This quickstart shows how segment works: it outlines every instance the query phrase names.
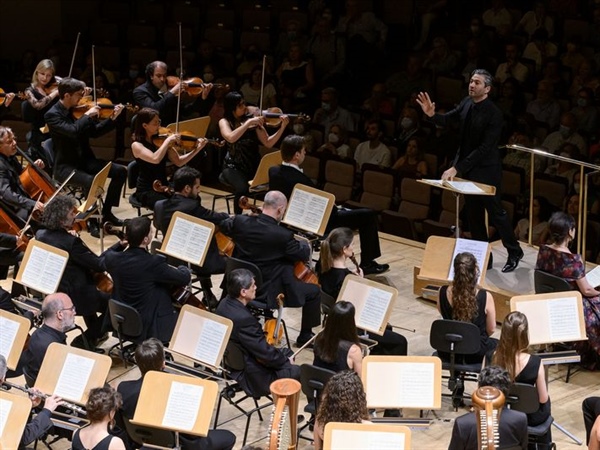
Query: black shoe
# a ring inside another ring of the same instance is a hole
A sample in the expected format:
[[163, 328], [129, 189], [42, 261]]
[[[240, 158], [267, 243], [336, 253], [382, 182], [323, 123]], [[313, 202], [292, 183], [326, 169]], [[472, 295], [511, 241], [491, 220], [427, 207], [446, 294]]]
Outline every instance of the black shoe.
[[210, 295], [206, 295], [206, 293], [203, 297], [203, 303], [207, 306], [210, 311], [214, 311], [217, 307], [219, 303], [219, 301], [214, 294], [211, 293]]
[[87, 221], [87, 225], [88, 231], [92, 237], [99, 238], [100, 238], [100, 232], [99, 228], [98, 221], [94, 219], [91, 219]]
[[515, 270], [516, 269], [518, 265], [520, 260], [524, 257], [524, 253], [521, 248], [520, 250], [519, 248], [519, 252], [514, 254], [509, 254], [509, 256], [506, 263], [502, 269], [502, 272], [505, 273], [511, 272]]
[[[301, 347], [304, 345], [311, 339], [315, 336], [314, 333], [310, 332], [301, 332], [298, 336], [296, 341], [296, 345], [297, 347]], [[308, 347], [311, 348], [311, 346]]]
[[493, 267], [493, 255], [494, 254], [490, 253], [488, 261], [487, 270], [491, 270]]
[[381, 274], [389, 270], [389, 264], [380, 264], [375, 261], [371, 261], [362, 265], [361, 266], [364, 275], [377, 274]]
[[115, 216], [110, 212], [103, 214], [103, 218], [104, 222], [110, 222], [112, 225], [120, 227], [124, 226], [124, 220], [120, 219]]

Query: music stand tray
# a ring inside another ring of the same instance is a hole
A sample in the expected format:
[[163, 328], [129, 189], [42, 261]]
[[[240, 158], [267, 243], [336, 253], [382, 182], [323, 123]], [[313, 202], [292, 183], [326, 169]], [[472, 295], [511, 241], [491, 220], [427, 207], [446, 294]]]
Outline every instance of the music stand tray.
[[20, 447], [20, 441], [31, 411], [31, 402], [28, 397], [17, 395], [0, 390], [0, 449], [16, 449]]
[[248, 181], [249, 187], [249, 191], [252, 193], [263, 192], [269, 190], [269, 169], [282, 163], [281, 151], [275, 151], [266, 154], [262, 157], [254, 177], [252, 180]]

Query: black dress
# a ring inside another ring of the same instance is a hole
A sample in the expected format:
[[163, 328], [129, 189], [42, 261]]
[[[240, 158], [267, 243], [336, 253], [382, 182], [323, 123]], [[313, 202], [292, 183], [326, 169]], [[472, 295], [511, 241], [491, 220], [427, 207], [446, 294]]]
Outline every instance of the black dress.
[[[528, 362], [518, 375], [515, 378], [515, 382], [522, 383], [534, 386], [536, 385], [537, 378], [541, 361], [541, 359], [536, 355], [530, 355]], [[527, 415], [529, 426], [535, 426], [543, 423], [551, 414], [551, 407], [550, 400], [549, 397], [547, 402], [540, 405], [538, 411]]]
[[337, 351], [336, 360], [331, 362], [322, 359], [320, 345], [318, 339], [315, 344], [313, 365], [336, 372], [350, 369], [347, 362], [348, 354], [350, 349], [353, 344], [352, 342], [344, 340], [340, 340]]
[[115, 436], [108, 435], [99, 442], [91, 449], [87, 449], [83, 444], [80, 439], [79, 434], [81, 430], [79, 429], [74, 432], [72, 443], [72, 450], [108, 450], [110, 446], [111, 439]]
[[[135, 195], [144, 206], [154, 209], [154, 205], [157, 201], [169, 198], [166, 194], [154, 191], [153, 184], [155, 180], [159, 180], [163, 186], [167, 185], [166, 169], [167, 159], [166, 154], [161, 161], [155, 164], [146, 161], [136, 157], [137, 164], [139, 169], [136, 184], [136, 191]], [[148, 149], [154, 153], [158, 150], [158, 147], [152, 143], [143, 141], [142, 144]]]
[[[471, 323], [475, 324], [480, 329], [480, 349], [478, 353], [473, 355], [467, 355], [463, 358], [466, 363], [471, 364], [482, 362], [484, 357], [488, 352], [492, 352], [496, 348], [498, 341], [489, 337], [486, 328], [486, 317], [485, 309], [487, 292], [481, 288], [476, 295], [476, 300], [478, 308], [477, 315], [472, 319]], [[444, 286], [440, 289], [439, 298], [440, 310], [443, 318], [449, 320], [453, 320], [452, 307], [448, 300], [447, 293], [448, 286]]]

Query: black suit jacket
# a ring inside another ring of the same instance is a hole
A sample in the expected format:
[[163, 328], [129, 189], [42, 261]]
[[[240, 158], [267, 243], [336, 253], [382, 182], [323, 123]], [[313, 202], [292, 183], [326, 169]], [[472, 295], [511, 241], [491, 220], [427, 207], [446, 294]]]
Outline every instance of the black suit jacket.
[[[507, 449], [520, 448], [524, 450], [528, 449], [528, 440], [527, 417], [524, 413], [504, 408], [500, 417], [499, 434], [500, 438], [499, 445], [499, 449]], [[464, 415], [456, 418], [453, 428], [451, 441], [447, 450], [477, 450], [477, 419], [475, 413], [468, 413]]]
[[44, 115], [45, 120], [48, 125], [53, 143], [56, 157], [55, 162], [55, 174], [61, 179], [66, 178], [72, 169], [81, 167], [82, 161], [90, 159], [96, 159], [89, 143], [89, 139], [101, 136], [115, 128], [115, 121], [109, 119], [98, 121], [86, 115], [76, 120], [68, 109], [59, 101]]
[[252, 393], [263, 395], [269, 392], [270, 383], [276, 378], [275, 371], [291, 364], [287, 356], [279, 349], [267, 343], [263, 330], [258, 321], [251, 313], [245, 305], [236, 298], [227, 296], [219, 302], [216, 313], [233, 321], [233, 328], [230, 339], [243, 349], [244, 353], [245, 369], [241, 372], [233, 371], [232, 375], [240, 384], [245, 385]]
[[44, 324], [33, 332], [29, 341], [28, 346], [19, 359], [18, 367], [22, 369], [34, 382], [36, 380], [47, 350], [50, 344], [55, 343], [66, 344], [66, 333], [59, 331]]
[[305, 284], [294, 277], [294, 263], [298, 261], [308, 261], [310, 254], [310, 249], [307, 245], [296, 240], [292, 231], [280, 226], [274, 218], [262, 214], [258, 216], [238, 215], [222, 222], [221, 229], [224, 234], [232, 237], [235, 243], [234, 257], [255, 263], [261, 271], [264, 285], [260, 287], [260, 294], [267, 293], [269, 306], [275, 308], [277, 295], [282, 292], [285, 294], [285, 306], [304, 306], [306, 293], [303, 289]]
[[[214, 212], [202, 206], [200, 199], [188, 198], [182, 195], [176, 193], [170, 198], [157, 202], [154, 207], [155, 219], [155, 226], [165, 235], [173, 215], [177, 211], [205, 220], [219, 226], [225, 220], [229, 218], [229, 215], [225, 213]], [[207, 255], [203, 267], [210, 273], [223, 273], [225, 268], [225, 258], [219, 252], [214, 235], [209, 245]]]
[[0, 251], [7, 250], [14, 250], [16, 246], [17, 240], [17, 239], [16, 235], [0, 232]]
[[[430, 120], [439, 125], [446, 125], [447, 120], [459, 120], [461, 133], [460, 146], [452, 165], [456, 168], [460, 175], [470, 180], [481, 182], [499, 187], [501, 179], [501, 161], [498, 146], [503, 126], [503, 116], [499, 108], [488, 98], [475, 104], [470, 97], [465, 97], [457, 107], [444, 114], [435, 114]], [[467, 128], [466, 121], [471, 109], [470, 122]]]
[[[13, 213], [18, 214], [20, 211], [25, 210], [25, 217], [29, 214], [35, 205], [36, 202], [27, 195], [20, 182], [19, 177], [23, 169], [21, 165], [14, 156], [8, 157], [0, 153], [0, 199], [2, 200], [1, 207], [9, 209]], [[19, 214], [20, 218], [24, 215]]]
[[276, 190], [281, 192], [289, 199], [296, 184], [304, 185], [316, 188], [316, 186], [310, 178], [302, 172], [293, 167], [284, 165], [277, 166], [274, 166], [269, 169], [269, 188], [272, 190]]
[[105, 252], [102, 258], [106, 269], [110, 274], [114, 283], [113, 297], [118, 300], [130, 305], [140, 313], [143, 325], [143, 334], [139, 337], [140, 342], [150, 337], [154, 337], [164, 342], [170, 341], [177, 321], [177, 313], [173, 307], [171, 292], [175, 286], [183, 286], [190, 281], [189, 271], [184, 267], [176, 268], [168, 265], [165, 258], [160, 255], [152, 255], [142, 248], [130, 248], [123, 252], [123, 247], [119, 245], [111, 248]]
[[105, 267], [100, 257], [93, 253], [80, 238], [72, 235], [65, 230], [58, 230], [40, 229], [36, 234], [36, 238], [40, 241], [66, 251], [70, 256], [57, 290], [70, 296], [76, 308], [77, 315], [90, 315], [105, 310], [109, 295], [97, 290], [93, 275], [97, 272], [105, 272]]

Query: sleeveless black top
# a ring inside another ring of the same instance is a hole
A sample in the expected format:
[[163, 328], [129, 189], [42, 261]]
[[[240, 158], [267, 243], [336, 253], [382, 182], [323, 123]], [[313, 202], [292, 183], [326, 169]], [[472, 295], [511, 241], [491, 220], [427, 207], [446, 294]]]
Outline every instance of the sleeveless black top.
[[[250, 128], [234, 143], [227, 143], [227, 154], [224, 163], [224, 167], [236, 169], [241, 172], [249, 178], [253, 177], [257, 169], [260, 162], [259, 146], [259, 142], [255, 129]], [[232, 129], [236, 129], [231, 122]]]
[[[155, 164], [150, 163], [139, 158], [136, 158], [139, 170], [136, 186], [136, 191], [138, 194], [144, 192], [153, 191], [152, 183], [156, 180], [160, 180], [163, 185], [167, 185], [166, 169], [167, 157], [166, 155], [159, 163]], [[158, 150], [158, 147], [152, 143], [143, 141], [142, 144], [154, 153]]]
[[113, 436], [109, 434], [99, 442], [91, 449], [87, 449], [82, 443], [79, 437], [80, 428], [74, 432], [72, 443], [72, 450], [108, 450]]

